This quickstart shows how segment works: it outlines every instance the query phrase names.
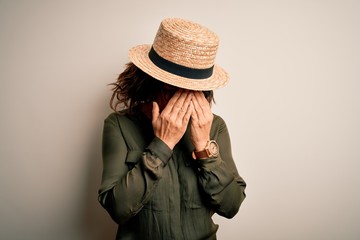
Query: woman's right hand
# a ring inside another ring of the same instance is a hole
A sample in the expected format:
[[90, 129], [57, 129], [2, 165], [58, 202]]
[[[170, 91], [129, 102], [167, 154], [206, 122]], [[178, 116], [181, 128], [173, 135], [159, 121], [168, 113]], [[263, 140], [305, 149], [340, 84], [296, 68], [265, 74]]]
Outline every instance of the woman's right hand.
[[152, 116], [152, 123], [154, 131], [155, 136], [161, 139], [165, 143], [172, 149], [177, 144], [184, 134], [187, 128], [188, 123], [192, 112], [191, 98], [193, 97], [193, 93], [191, 91], [180, 89], [173, 96], [169, 101], [164, 109], [160, 113], [159, 104], [153, 101]]

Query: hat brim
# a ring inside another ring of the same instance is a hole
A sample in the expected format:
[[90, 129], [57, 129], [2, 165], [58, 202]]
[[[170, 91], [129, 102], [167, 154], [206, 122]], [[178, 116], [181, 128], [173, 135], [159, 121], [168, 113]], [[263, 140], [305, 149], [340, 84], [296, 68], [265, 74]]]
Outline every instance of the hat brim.
[[150, 60], [148, 55], [152, 45], [145, 44], [134, 47], [129, 50], [129, 57], [131, 62], [133, 63], [143, 71], [156, 79], [168, 84], [181, 88], [192, 90], [204, 91], [213, 90], [225, 86], [229, 80], [229, 76], [227, 72], [216, 64], [214, 65], [213, 74], [209, 78], [203, 79], [193, 79], [179, 76], [168, 72], [158, 67]]

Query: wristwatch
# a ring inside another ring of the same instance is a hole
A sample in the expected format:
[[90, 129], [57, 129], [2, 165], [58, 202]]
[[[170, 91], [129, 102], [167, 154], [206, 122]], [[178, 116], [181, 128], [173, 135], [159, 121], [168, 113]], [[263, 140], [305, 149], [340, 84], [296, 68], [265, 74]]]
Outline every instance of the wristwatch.
[[210, 140], [205, 147], [204, 150], [198, 151], [193, 151], [192, 155], [193, 159], [201, 159], [214, 158], [218, 156], [219, 154], [219, 147], [216, 141], [214, 140]]

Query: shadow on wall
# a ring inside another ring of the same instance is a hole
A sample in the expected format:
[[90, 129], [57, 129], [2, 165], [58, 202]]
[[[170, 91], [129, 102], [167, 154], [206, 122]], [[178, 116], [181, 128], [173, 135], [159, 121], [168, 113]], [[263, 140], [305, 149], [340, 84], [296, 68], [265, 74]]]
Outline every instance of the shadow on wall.
[[[117, 225], [110, 217], [97, 200], [98, 193], [98, 189], [100, 185], [102, 170], [101, 145], [103, 121], [98, 121], [93, 129], [96, 130], [89, 141], [87, 164], [86, 175], [85, 174], [86, 186], [83, 196], [84, 198], [82, 202], [84, 203], [83, 207], [81, 223], [80, 223], [87, 237], [86, 239], [97, 240], [114, 240], [116, 235]], [[108, 101], [106, 100], [102, 102]]]

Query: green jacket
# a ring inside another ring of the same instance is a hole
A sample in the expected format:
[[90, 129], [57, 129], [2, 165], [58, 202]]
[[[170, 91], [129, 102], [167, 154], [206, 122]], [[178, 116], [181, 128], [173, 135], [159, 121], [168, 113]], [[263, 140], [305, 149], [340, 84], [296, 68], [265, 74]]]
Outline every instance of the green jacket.
[[218, 141], [220, 153], [218, 158], [204, 160], [194, 160], [191, 155], [194, 148], [190, 140], [188, 129], [181, 140], [172, 151], [166, 144], [154, 136], [151, 121], [144, 116], [131, 117], [124, 112], [110, 114], [104, 121], [103, 140], [103, 170], [102, 181], [99, 191], [99, 201], [118, 225], [117, 239], [141, 240], [178, 239], [190, 240], [195, 239], [215, 239], [218, 226], [212, 222], [212, 215], [216, 213], [227, 218], [232, 218], [238, 211], [241, 204], [245, 197], [244, 189], [246, 185], [244, 181], [239, 175], [232, 157], [228, 130], [223, 119], [215, 115], [211, 130], [211, 139]]

